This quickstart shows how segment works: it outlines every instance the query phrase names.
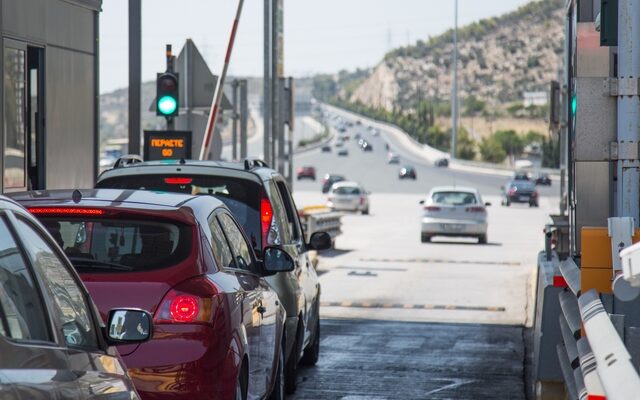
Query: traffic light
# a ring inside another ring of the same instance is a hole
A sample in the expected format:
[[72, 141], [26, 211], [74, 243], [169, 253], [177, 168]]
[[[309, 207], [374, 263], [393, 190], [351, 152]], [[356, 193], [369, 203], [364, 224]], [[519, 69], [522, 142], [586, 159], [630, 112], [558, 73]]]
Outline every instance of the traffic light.
[[156, 108], [156, 115], [160, 116], [169, 117], [177, 116], [179, 113], [179, 80], [178, 74], [169, 72], [157, 74], [157, 85]]

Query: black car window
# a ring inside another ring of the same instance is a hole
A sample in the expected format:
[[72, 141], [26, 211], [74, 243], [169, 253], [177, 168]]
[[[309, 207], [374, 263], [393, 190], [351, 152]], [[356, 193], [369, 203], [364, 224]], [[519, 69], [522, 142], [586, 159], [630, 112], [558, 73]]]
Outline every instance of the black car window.
[[182, 193], [198, 195], [214, 195], [224, 203], [231, 211], [234, 216], [242, 226], [254, 249], [260, 250], [262, 245], [261, 241], [260, 207], [261, 192], [262, 188], [260, 184], [250, 180], [230, 177], [214, 175], [216, 169], [212, 169], [212, 174], [172, 174], [168, 175], [150, 174], [141, 174], [133, 176], [118, 176], [102, 180], [96, 184], [96, 188], [135, 189]]
[[98, 348], [97, 338], [88, 304], [86, 302], [78, 283], [55, 252], [30, 223], [17, 219], [17, 228], [20, 234], [29, 245], [26, 249], [27, 255], [43, 280], [49, 297], [53, 299], [54, 313], [56, 319], [63, 323], [63, 333], [66, 343], [71, 346]]
[[218, 218], [224, 231], [235, 256], [235, 263], [237, 268], [249, 271], [252, 271], [253, 261], [251, 254], [251, 250], [240, 230], [231, 217], [226, 214], [220, 214]]
[[212, 238], [212, 248], [214, 257], [218, 266], [224, 268], [235, 268], [235, 264], [231, 250], [217, 219], [214, 216], [209, 222]]
[[292, 200], [287, 187], [285, 183], [279, 180], [276, 184], [281, 198], [282, 198], [285, 208], [287, 221], [287, 225], [289, 228], [290, 236], [293, 241], [298, 241], [302, 235], [299, 231], [297, 211]]
[[133, 215], [129, 218], [105, 219], [100, 217], [92, 218], [78, 218], [42, 217], [41, 221], [79, 271], [84, 272], [115, 273], [148, 271], [173, 266], [187, 258], [191, 249], [191, 230], [189, 226], [170, 222], [138, 220]]
[[38, 288], [35, 284], [28, 267], [5, 221], [0, 217], [0, 334], [6, 337], [17, 340], [52, 341], [48, 323]]

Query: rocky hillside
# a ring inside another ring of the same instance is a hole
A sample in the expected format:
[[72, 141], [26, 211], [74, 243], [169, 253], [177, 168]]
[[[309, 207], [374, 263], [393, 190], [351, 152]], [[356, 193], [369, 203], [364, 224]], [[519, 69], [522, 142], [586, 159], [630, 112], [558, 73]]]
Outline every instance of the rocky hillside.
[[[540, 0], [528, 4], [511, 13], [473, 23], [459, 30], [459, 56], [460, 96], [463, 100], [471, 94], [493, 106], [521, 100], [523, 91], [546, 91], [550, 80], [556, 79], [562, 62], [563, 44], [563, 0]], [[360, 79], [357, 85], [336, 88], [341, 98], [354, 103], [358, 102], [371, 107], [382, 107], [390, 111], [394, 109], [411, 109], [422, 100], [446, 100], [450, 99], [452, 54], [452, 31], [448, 31], [426, 41], [418, 41], [416, 45], [397, 49], [386, 55], [385, 59], [374, 68], [366, 79]]]

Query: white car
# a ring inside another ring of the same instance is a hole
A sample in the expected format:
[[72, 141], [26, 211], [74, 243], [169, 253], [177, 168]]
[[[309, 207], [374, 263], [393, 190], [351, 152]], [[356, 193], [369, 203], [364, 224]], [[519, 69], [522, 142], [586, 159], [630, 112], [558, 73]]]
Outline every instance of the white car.
[[433, 236], [464, 237], [477, 237], [480, 244], [487, 244], [487, 217], [486, 206], [490, 206], [490, 203], [483, 203], [480, 193], [475, 188], [453, 187], [435, 187], [429, 194], [426, 200], [420, 202], [424, 209], [421, 226], [421, 239], [423, 243], [430, 242]]
[[399, 156], [395, 154], [390, 152], [389, 154], [388, 152], [387, 160], [388, 164], [399, 164], [400, 162], [400, 158]]
[[364, 189], [361, 185], [356, 182], [350, 181], [341, 181], [341, 182], [334, 183], [330, 190], [327, 205], [330, 209], [340, 211], [351, 211], [360, 212], [363, 214], [369, 214], [369, 192]]

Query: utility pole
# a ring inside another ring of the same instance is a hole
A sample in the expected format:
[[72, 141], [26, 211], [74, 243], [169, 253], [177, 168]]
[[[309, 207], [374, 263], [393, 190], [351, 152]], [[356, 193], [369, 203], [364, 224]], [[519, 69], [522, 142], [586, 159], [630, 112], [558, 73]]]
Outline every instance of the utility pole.
[[247, 157], [247, 134], [249, 110], [248, 107], [248, 93], [247, 80], [243, 79], [239, 81], [240, 101], [240, 158], [243, 159]]
[[271, 116], [271, 44], [271, 0], [264, 0], [264, 66], [263, 89], [263, 130], [264, 134], [263, 141], [263, 158], [267, 165], [271, 163]]
[[128, 57], [129, 61], [128, 116], [128, 154], [141, 154], [140, 144], [141, 140], [141, 40], [141, 0], [129, 0], [129, 14], [128, 18], [129, 26], [129, 34]]
[[279, 97], [278, 88], [279, 84], [278, 79], [278, 53], [277, 32], [280, 21], [278, 21], [278, 2], [281, 0], [271, 0], [271, 30], [270, 34], [271, 40], [271, 77], [270, 81], [271, 85], [270, 91], [271, 95], [271, 146], [270, 150], [272, 167], [276, 168], [277, 160], [279, 156], [277, 153], [277, 145], [279, 126], [280, 123], [278, 97]]
[[638, 143], [640, 139], [640, 98], [637, 88], [640, 75], [640, 1], [634, 0], [620, 0], [618, 12], [618, 71], [619, 87], [635, 87], [634, 91], [620, 90], [617, 101], [617, 140], [618, 150], [617, 173], [617, 188], [616, 217], [633, 217], [635, 229], [639, 227], [640, 183], [640, 163], [638, 159]]
[[453, 39], [454, 43], [453, 58], [453, 80], [452, 84], [451, 107], [452, 130], [451, 137], [451, 158], [456, 159], [457, 138], [458, 124], [458, 45], [457, 41], [458, 27], [458, 0], [455, 0], [454, 7], [455, 7], [454, 16], [454, 28]]
[[239, 114], [239, 82], [236, 78], [232, 83], [232, 99], [233, 105], [232, 128], [232, 159], [237, 161], [238, 157], [238, 136]]

